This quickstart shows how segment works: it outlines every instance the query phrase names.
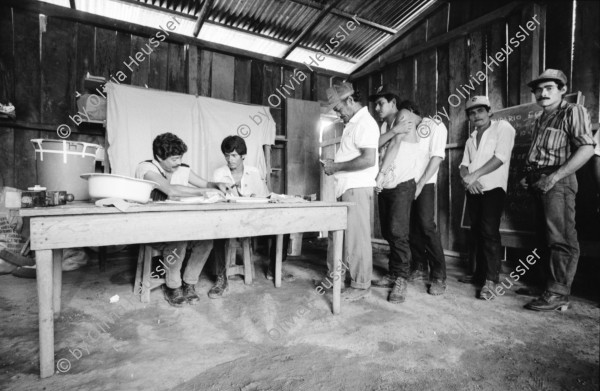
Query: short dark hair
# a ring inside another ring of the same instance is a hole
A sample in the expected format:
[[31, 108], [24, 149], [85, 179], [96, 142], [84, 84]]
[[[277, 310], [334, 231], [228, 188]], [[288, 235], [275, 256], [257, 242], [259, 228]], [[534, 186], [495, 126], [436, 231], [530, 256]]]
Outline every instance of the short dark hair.
[[228, 136], [222, 141], [221, 150], [223, 154], [231, 153], [234, 151], [238, 153], [238, 154], [242, 156], [247, 154], [247, 147], [244, 139], [236, 135]]
[[396, 107], [397, 109], [401, 101], [400, 97], [394, 94], [390, 93], [386, 94], [384, 94], [380, 96], [379, 96], [375, 99], [375, 103], [379, 98], [384, 98], [389, 103], [393, 100], [395, 100]]
[[153, 153], [155, 160], [158, 156], [162, 161], [172, 156], [180, 156], [187, 152], [187, 145], [179, 137], [174, 134], [168, 132], [159, 135], [154, 139], [152, 147], [153, 149]]
[[397, 106], [398, 110], [406, 109], [419, 116], [421, 116], [421, 114], [420, 110], [415, 102], [408, 100], [404, 100], [398, 105]]

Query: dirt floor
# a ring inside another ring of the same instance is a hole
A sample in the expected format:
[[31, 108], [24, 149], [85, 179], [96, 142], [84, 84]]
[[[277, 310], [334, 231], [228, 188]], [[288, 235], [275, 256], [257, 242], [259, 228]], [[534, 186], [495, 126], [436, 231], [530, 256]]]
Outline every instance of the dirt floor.
[[[10, 275], [0, 276], [0, 390], [225, 390], [248, 391], [287, 390], [325, 391], [336, 390], [599, 390], [599, 328], [600, 310], [596, 301], [573, 297], [571, 309], [566, 312], [536, 313], [521, 308], [531, 297], [515, 295], [515, 285], [502, 297], [490, 302], [475, 299], [476, 287], [456, 282], [460, 271], [457, 259], [448, 258], [448, 292], [440, 297], [428, 296], [424, 282], [411, 284], [405, 304], [393, 305], [386, 301], [388, 290], [371, 288], [370, 297], [354, 303], [342, 303], [342, 315], [331, 315], [331, 295], [316, 296], [312, 281], [326, 271], [324, 245], [304, 242], [303, 256], [289, 258], [284, 267], [299, 278], [277, 289], [262, 274], [263, 257], [257, 256], [257, 279], [248, 287], [239, 280], [230, 282], [230, 291], [223, 299], [212, 300], [205, 296], [213, 280], [203, 274], [197, 287], [203, 298], [198, 305], [176, 309], [165, 303], [160, 290], [152, 291], [150, 304], [142, 304], [132, 293], [133, 263], [110, 260], [106, 273], [100, 273], [96, 263], [63, 275], [63, 312], [55, 324], [55, 346], [56, 374], [50, 378], [39, 380], [37, 301], [35, 281], [16, 278]], [[387, 261], [386, 254], [377, 253], [375, 275], [383, 273]], [[109, 304], [109, 297], [119, 294], [119, 303]]]

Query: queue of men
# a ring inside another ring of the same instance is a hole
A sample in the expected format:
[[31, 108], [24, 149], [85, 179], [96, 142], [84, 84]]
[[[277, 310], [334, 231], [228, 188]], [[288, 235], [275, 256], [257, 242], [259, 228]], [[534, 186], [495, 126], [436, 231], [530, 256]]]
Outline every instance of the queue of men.
[[[437, 296], [446, 292], [446, 265], [439, 232], [434, 221], [435, 189], [440, 164], [444, 159], [448, 131], [442, 122], [424, 116], [414, 102], [400, 99], [398, 93], [380, 88], [369, 98], [382, 122], [381, 129], [366, 107], [362, 107], [360, 93], [349, 83], [342, 83], [326, 90], [329, 103], [345, 125], [335, 159], [321, 160], [324, 174], [334, 176], [336, 198], [353, 204], [349, 208], [343, 249], [349, 287], [343, 289], [342, 299], [352, 301], [367, 297], [371, 287], [391, 289], [388, 296], [389, 303], [404, 303], [410, 281], [428, 280], [428, 293]], [[542, 229], [538, 233], [547, 242], [549, 274], [545, 292], [524, 307], [538, 312], [568, 308], [570, 289], [580, 256], [575, 224], [576, 171], [594, 155], [595, 142], [592, 135], [589, 115], [583, 105], [566, 103], [567, 79], [562, 71], [549, 69], [528, 84], [544, 112], [535, 122], [522, 185], [532, 193]], [[465, 110], [473, 130], [467, 141], [459, 169], [467, 200], [467, 208], [471, 221], [470, 252], [476, 259], [475, 272], [458, 280], [481, 286], [478, 297], [489, 301], [496, 297], [501, 267], [500, 219], [504, 208], [515, 129], [506, 121], [493, 119], [493, 110], [486, 96], [472, 96], [466, 101]], [[153, 199], [164, 199], [168, 197], [201, 195], [212, 189], [241, 196], [266, 196], [269, 192], [258, 170], [244, 164], [246, 145], [242, 138], [233, 135], [224, 139], [221, 148], [227, 164], [214, 172], [212, 182], [206, 181], [180, 162], [188, 147], [176, 135], [166, 133], [158, 136], [153, 143], [154, 159], [139, 163], [135, 176], [159, 184]], [[176, 260], [166, 271], [165, 299], [173, 306], [196, 303], [199, 299], [194, 287], [213, 246], [213, 240], [155, 244], [165, 255], [176, 254]], [[380, 280], [372, 280], [373, 260], [371, 240], [370, 207], [376, 193], [382, 234], [390, 247], [388, 271]], [[209, 293], [210, 298], [220, 298], [228, 289], [223, 240], [215, 243], [217, 271], [217, 281]], [[333, 273], [332, 251], [327, 252], [328, 277]], [[326, 277], [315, 282], [325, 290], [333, 285]], [[272, 251], [267, 277], [272, 279], [275, 255]], [[182, 276], [181, 272], [187, 248], [193, 249]]]
[[[392, 288], [387, 299], [392, 303], [402, 303], [406, 300], [408, 282], [429, 279], [429, 294], [440, 295], [446, 291], [446, 266], [439, 233], [434, 221], [434, 199], [438, 168], [445, 155], [447, 131], [443, 123], [422, 116], [414, 102], [401, 101], [397, 93], [381, 88], [370, 98], [382, 123], [378, 138], [373, 136], [377, 125], [366, 109], [359, 104], [360, 94], [348, 83], [343, 83], [326, 90], [331, 109], [338, 113], [345, 126], [335, 160], [323, 161], [323, 169], [326, 175], [335, 175], [337, 196], [344, 201], [352, 201], [357, 204], [350, 208], [344, 250], [344, 259], [351, 263], [350, 272], [351, 289], [341, 293], [344, 299], [352, 301], [367, 296], [370, 286]], [[577, 191], [576, 171], [590, 159], [598, 149], [592, 135], [589, 115], [583, 105], [567, 103], [564, 99], [567, 89], [567, 78], [561, 70], [548, 69], [528, 84], [543, 112], [535, 123], [522, 186], [530, 191], [534, 200], [541, 229], [538, 234], [545, 239], [548, 250], [549, 275], [544, 294], [527, 304], [525, 308], [538, 311], [565, 310], [569, 304], [569, 295], [579, 256], [579, 248], [575, 227], [575, 198]], [[465, 109], [473, 130], [466, 144], [462, 161], [459, 168], [467, 199], [467, 208], [472, 222], [470, 251], [477, 256], [475, 273], [459, 280], [480, 285], [479, 299], [490, 300], [496, 297], [501, 267], [500, 221], [506, 196], [511, 155], [516, 131], [507, 121], [492, 121], [493, 111], [487, 96], [473, 96], [466, 101]], [[388, 272], [379, 280], [370, 281], [372, 264], [370, 223], [368, 217], [372, 192], [377, 193], [382, 236], [390, 245]], [[360, 192], [360, 199], [352, 196]]]

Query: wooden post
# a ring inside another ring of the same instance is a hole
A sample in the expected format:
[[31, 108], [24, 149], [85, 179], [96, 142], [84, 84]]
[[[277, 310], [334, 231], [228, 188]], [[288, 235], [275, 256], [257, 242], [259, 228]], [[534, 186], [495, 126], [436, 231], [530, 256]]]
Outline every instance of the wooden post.
[[243, 251], [244, 273], [244, 279], [246, 285], [252, 284], [252, 272], [253, 272], [251, 255], [250, 250], [250, 243], [251, 237], [246, 237], [241, 239]]
[[58, 249], [56, 250], [52, 250], [53, 258], [53, 305], [54, 317], [59, 317], [61, 310], [61, 299], [62, 277], [62, 267], [63, 249]]
[[277, 235], [276, 244], [276, 255], [275, 276], [275, 287], [280, 287], [281, 285], [282, 263], [282, 257], [283, 239], [283, 235], [281, 234]]
[[340, 312], [341, 286], [342, 282], [341, 277], [341, 268], [343, 237], [343, 230], [337, 230], [333, 232], [333, 299], [333, 314], [339, 314]]
[[51, 250], [36, 251], [36, 266], [39, 315], [39, 340], [40, 346], [39, 350], [40, 358], [40, 377], [44, 378], [52, 376], [54, 372], [54, 352], [53, 297], [53, 254]]

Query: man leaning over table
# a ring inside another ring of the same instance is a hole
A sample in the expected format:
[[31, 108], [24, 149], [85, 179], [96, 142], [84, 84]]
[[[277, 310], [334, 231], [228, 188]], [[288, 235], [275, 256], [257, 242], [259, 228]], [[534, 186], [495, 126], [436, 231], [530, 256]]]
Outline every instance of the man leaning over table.
[[526, 164], [527, 176], [520, 181], [523, 187], [530, 190], [534, 197], [537, 215], [541, 220], [549, 250], [549, 275], [545, 293], [525, 306], [529, 310], [544, 311], [563, 310], [568, 308], [571, 285], [576, 271], [579, 257], [579, 246], [575, 224], [575, 202], [578, 185], [575, 173], [593, 156], [595, 143], [592, 136], [590, 118], [588, 112], [582, 105], [567, 103], [564, 99], [567, 89], [567, 78], [561, 70], [547, 69], [537, 78], [528, 83], [538, 104], [543, 110], [542, 115], [534, 123], [532, 142], [528, 154]]
[[[216, 169], [213, 174], [213, 182], [224, 183], [228, 186], [230, 195], [241, 197], [266, 197], [270, 194], [265, 179], [257, 168], [244, 163], [247, 153], [247, 146], [243, 138], [235, 135], [226, 137], [222, 142], [221, 149], [227, 164]], [[210, 298], [219, 298], [228, 290], [228, 282], [226, 273], [227, 269], [225, 254], [226, 239], [215, 240], [215, 258], [217, 279], [215, 284], [210, 290], [208, 294]], [[276, 253], [274, 240], [272, 240], [272, 246], [270, 254], [270, 262], [266, 273], [267, 279], [273, 280]], [[286, 255], [290, 236], [284, 234], [283, 253], [284, 261]], [[284, 280], [289, 281], [294, 280], [292, 275], [283, 273]]]
[[[348, 208], [348, 223], [344, 240], [344, 260], [348, 265], [352, 286], [342, 293], [342, 298], [348, 301], [358, 300], [366, 296], [370, 290], [372, 270], [372, 257], [370, 211], [375, 181], [378, 171], [378, 151], [379, 129], [376, 122], [367, 109], [360, 104], [360, 91], [355, 91], [351, 84], [344, 82], [326, 90], [329, 103], [345, 124], [339, 147], [334, 160], [324, 160], [322, 164], [325, 175], [334, 175], [336, 196], [344, 202], [351, 202], [355, 204]], [[332, 248], [327, 252], [328, 276], [333, 272]], [[331, 284], [324, 279], [320, 284], [326, 288], [330, 288]]]
[[[187, 146], [179, 137], [171, 133], [159, 134], [154, 140], [152, 146], [154, 159], [145, 161], [138, 164], [135, 174], [136, 178], [156, 182], [159, 187], [152, 192], [152, 200], [163, 200], [169, 197], [199, 196], [211, 191], [227, 190], [226, 185], [206, 181], [191, 170], [189, 166], [182, 163], [182, 157], [187, 151]], [[199, 297], [195, 290], [201, 272], [211, 251], [213, 244], [212, 240], [190, 241], [155, 243], [154, 247], [162, 251], [163, 259], [167, 261], [165, 272], [166, 287], [164, 287], [164, 295], [167, 302], [174, 307], [181, 307], [184, 303], [193, 304], [199, 302]], [[192, 250], [182, 277], [181, 270], [188, 245]]]

